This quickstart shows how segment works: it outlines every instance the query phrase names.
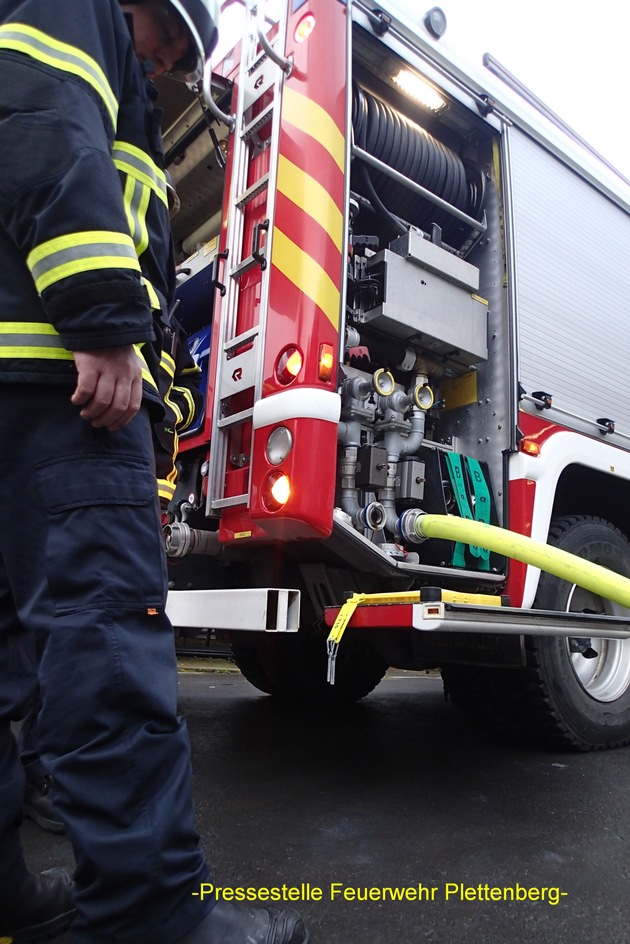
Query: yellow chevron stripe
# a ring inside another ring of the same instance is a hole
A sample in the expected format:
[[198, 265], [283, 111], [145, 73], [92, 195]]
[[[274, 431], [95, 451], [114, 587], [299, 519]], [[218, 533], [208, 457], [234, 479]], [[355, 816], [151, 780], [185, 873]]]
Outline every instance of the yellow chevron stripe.
[[339, 167], [343, 172], [345, 165], [345, 144], [343, 135], [331, 117], [321, 106], [292, 89], [287, 87], [283, 92], [282, 119], [319, 142], [331, 155]]
[[278, 169], [278, 190], [312, 218], [329, 234], [340, 253], [342, 248], [343, 220], [342, 213], [325, 189], [313, 178], [308, 175], [300, 168], [280, 154]]
[[272, 264], [280, 271], [302, 292], [318, 305], [336, 330], [339, 326], [340, 293], [324, 269], [311, 257], [276, 227], [273, 232]]

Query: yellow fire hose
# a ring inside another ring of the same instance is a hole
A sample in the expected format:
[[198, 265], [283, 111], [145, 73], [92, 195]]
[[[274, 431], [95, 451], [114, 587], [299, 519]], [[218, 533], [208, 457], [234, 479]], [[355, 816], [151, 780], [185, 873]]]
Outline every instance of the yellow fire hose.
[[594, 592], [600, 596], [630, 608], [630, 579], [589, 561], [547, 544], [502, 528], [454, 516], [425, 514], [419, 514], [415, 522], [415, 531], [419, 538], [439, 538], [477, 545], [513, 559], [529, 564], [569, 582]]
[[[604, 598], [630, 608], [630, 579], [584, 559], [555, 547], [508, 530], [476, 521], [455, 516], [426, 514], [419, 512], [412, 527], [419, 539], [438, 538], [483, 547], [502, 555], [534, 566], [553, 575], [591, 591]], [[355, 594], [342, 606], [329, 635], [327, 643], [328, 659], [328, 682], [334, 685], [336, 656], [342, 636], [357, 606], [367, 604], [417, 602], [419, 595], [418, 591], [398, 594]]]

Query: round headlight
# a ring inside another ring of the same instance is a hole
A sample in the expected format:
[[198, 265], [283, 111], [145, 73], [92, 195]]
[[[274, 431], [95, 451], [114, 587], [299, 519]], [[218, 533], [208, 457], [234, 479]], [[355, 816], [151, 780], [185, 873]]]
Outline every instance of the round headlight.
[[269, 463], [273, 465], [278, 465], [282, 463], [289, 453], [292, 447], [292, 436], [290, 430], [283, 426], [279, 426], [272, 431], [268, 438], [266, 446], [266, 456]]

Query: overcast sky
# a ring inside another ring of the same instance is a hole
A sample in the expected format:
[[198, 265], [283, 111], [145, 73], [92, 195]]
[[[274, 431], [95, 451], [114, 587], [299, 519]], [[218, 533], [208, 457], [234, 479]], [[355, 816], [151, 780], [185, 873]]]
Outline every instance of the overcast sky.
[[[629, 179], [630, 175], [630, 0], [610, 0], [603, 2], [580, 0], [442, 0], [438, 4], [447, 15], [447, 30], [441, 42], [472, 64], [482, 69], [481, 58], [485, 51], [491, 54]], [[415, 0], [396, 0], [412, 19], [420, 19], [434, 4]]]

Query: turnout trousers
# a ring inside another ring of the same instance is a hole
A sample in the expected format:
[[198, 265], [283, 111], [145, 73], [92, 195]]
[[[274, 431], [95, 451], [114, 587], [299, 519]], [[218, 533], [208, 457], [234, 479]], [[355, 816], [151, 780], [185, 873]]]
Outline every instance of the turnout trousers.
[[4, 491], [0, 538], [0, 914], [27, 874], [18, 841], [24, 779], [9, 721], [22, 718], [39, 682], [42, 706], [38, 721], [39, 751], [54, 779], [56, 808], [64, 821], [74, 849], [77, 915], [68, 939], [72, 943], [171, 944], [199, 923], [213, 905], [192, 894], [209, 876], [193, 825], [189, 742], [185, 725], [176, 712], [177, 678], [172, 628], [164, 612], [166, 583], [149, 416], [144, 408], [126, 427], [114, 433], [93, 429], [70, 403], [70, 387], [33, 384], [0, 384], [0, 478]]

